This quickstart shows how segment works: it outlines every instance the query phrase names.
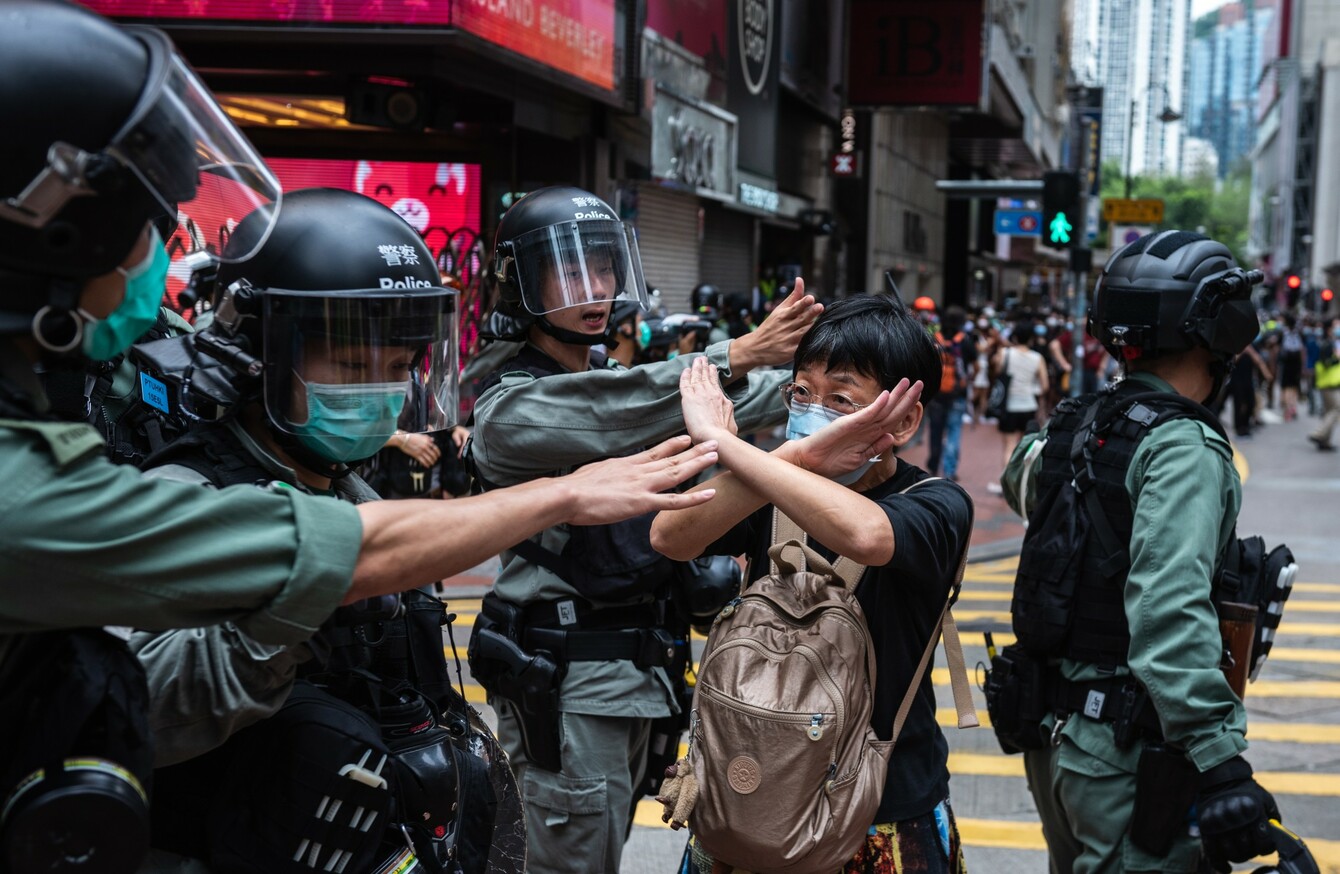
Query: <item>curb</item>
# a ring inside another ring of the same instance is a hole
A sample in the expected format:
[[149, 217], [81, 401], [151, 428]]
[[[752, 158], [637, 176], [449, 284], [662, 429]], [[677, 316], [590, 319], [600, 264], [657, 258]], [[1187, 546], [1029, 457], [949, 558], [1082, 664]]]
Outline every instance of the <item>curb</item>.
[[1017, 555], [1022, 548], [1023, 536], [989, 542], [976, 547], [970, 547], [967, 560], [969, 564], [996, 560]]

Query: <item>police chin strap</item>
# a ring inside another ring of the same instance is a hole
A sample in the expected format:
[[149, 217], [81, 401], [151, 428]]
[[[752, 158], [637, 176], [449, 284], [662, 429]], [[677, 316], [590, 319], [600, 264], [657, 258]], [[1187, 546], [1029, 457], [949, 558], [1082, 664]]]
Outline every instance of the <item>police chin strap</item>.
[[597, 346], [604, 345], [614, 347], [619, 341], [614, 334], [619, 329], [606, 320], [606, 325], [602, 334], [579, 334], [575, 331], [571, 331], [556, 326], [540, 315], [535, 318], [536, 327], [561, 343], [569, 343], [573, 346]]
[[351, 465], [330, 462], [306, 447], [292, 435], [268, 424], [269, 431], [279, 445], [290, 458], [311, 473], [334, 480], [343, 479], [354, 471]]

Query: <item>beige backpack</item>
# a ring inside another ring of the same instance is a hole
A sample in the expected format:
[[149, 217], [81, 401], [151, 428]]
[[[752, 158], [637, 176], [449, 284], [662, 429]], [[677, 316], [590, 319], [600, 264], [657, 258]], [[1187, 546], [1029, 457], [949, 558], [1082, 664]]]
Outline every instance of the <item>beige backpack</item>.
[[[805, 533], [778, 511], [774, 511], [770, 575], [756, 581], [715, 619], [697, 674], [688, 755], [677, 763], [662, 791], [666, 820], [678, 828], [687, 820], [700, 846], [717, 861], [754, 872], [833, 872], [849, 861], [865, 840], [882, 796], [889, 758], [940, 635], [933, 633], [895, 719], [890, 741], [879, 741], [870, 723], [876, 674], [875, 655], [863, 612], [853, 592], [865, 568], [843, 557], [833, 566], [807, 546]], [[977, 725], [957, 633], [949, 609], [963, 574], [963, 560], [941, 619], [961, 729]]]

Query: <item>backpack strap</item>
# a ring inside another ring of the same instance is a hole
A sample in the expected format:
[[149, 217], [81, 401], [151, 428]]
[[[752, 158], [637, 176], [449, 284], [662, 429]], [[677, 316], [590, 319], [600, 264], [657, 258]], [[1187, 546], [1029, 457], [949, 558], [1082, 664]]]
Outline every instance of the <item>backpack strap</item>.
[[[975, 727], [980, 724], [974, 706], [959, 634], [951, 609], [958, 596], [966, 567], [969, 544], [965, 542], [945, 605], [927, 644], [913, 678], [895, 716], [890, 740], [896, 742], [908, 715], [937, 643], [943, 639], [957, 717], [957, 724], [960, 729]], [[831, 572], [842, 579], [848, 589], [854, 589], [866, 567], [844, 556], [840, 556], [830, 569], [822, 557], [809, 548], [805, 532], [774, 505], [772, 532], [772, 545], [769, 551], [773, 573], [777, 573], [779, 564], [785, 563], [796, 570], [806, 570], [806, 560], [820, 572]], [[905, 494], [920, 486], [942, 479], [938, 477], [927, 477], [901, 490], [898, 494]], [[972, 526], [973, 508], [969, 502], [969, 532]]]
[[[958, 596], [966, 567], [968, 547], [966, 542], [961, 552], [954, 582], [947, 597], [945, 605], [928, 642], [908, 689], [895, 716], [890, 739], [896, 743], [910, 710], [937, 643], [943, 639], [959, 730], [980, 725], [971, 696], [970, 686], [958, 631], [951, 609]], [[915, 485], [919, 485], [939, 478], [930, 478]], [[973, 511], [970, 503], [970, 531]]]

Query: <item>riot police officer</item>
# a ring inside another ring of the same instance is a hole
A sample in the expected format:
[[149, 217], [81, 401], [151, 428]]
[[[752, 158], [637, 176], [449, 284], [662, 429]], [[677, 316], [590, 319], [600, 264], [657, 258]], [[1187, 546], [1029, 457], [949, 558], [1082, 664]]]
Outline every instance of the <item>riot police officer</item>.
[[[685, 651], [669, 628], [674, 569], [649, 546], [650, 516], [618, 526], [555, 526], [504, 551], [502, 569], [477, 621], [471, 645], [471, 669], [489, 691], [499, 715], [498, 739], [509, 752], [526, 798], [531, 872], [617, 871], [631, 811], [641, 791], [652, 720], [680, 712], [671, 688]], [[699, 353], [625, 370], [590, 349], [608, 341], [612, 301], [648, 300], [634, 236], [605, 201], [579, 188], [553, 187], [529, 193], [505, 214], [497, 232], [493, 269], [499, 285], [500, 308], [513, 317], [525, 345], [487, 381], [477, 404], [470, 452], [478, 480], [487, 488], [530, 482], [596, 458], [624, 455], [683, 430], [677, 381]], [[771, 319], [748, 337], [713, 345], [706, 352], [737, 401], [736, 418], [743, 431], [780, 424], [785, 413], [775, 393], [790, 371], [750, 374], [756, 367], [789, 363], [797, 341], [822, 308], [800, 288]], [[599, 503], [604, 497], [593, 491], [580, 500]], [[514, 667], [506, 669], [499, 657], [511, 652]]]
[[[1001, 481], [1014, 509], [1031, 515], [1015, 589], [1014, 622], [1019, 643], [1047, 665], [1042, 733], [1023, 738], [1030, 787], [1041, 816], [1054, 871], [1196, 871], [1204, 855], [1217, 868], [1273, 850], [1266, 821], [1279, 815], [1273, 799], [1254, 779], [1245, 758], [1246, 712], [1221, 671], [1222, 647], [1211, 580], [1231, 541], [1242, 495], [1229, 443], [1218, 420], [1202, 407], [1221, 391], [1234, 358], [1258, 333], [1250, 292], [1262, 275], [1238, 268], [1226, 246], [1195, 233], [1169, 231], [1143, 237], [1114, 254], [1099, 281], [1088, 331], [1127, 367], [1117, 387], [1063, 402], [1046, 428], [1018, 445]], [[1065, 579], [1074, 589], [1063, 605], [1047, 599]], [[1058, 528], [1055, 509], [1067, 494], [1075, 501]], [[1030, 608], [1046, 604], [1071, 611], [1062, 616]], [[1193, 803], [1199, 832], [1191, 831]]]
[[[122, 645], [100, 630], [107, 623], [147, 628], [198, 627], [230, 620], [259, 643], [288, 645], [306, 639], [337, 606], [454, 574], [497, 552], [517, 530], [536, 531], [565, 519], [601, 523], [696, 498], [656, 494], [711, 462], [700, 449], [674, 457], [687, 440], [634, 459], [590, 467], [565, 482], [553, 480], [477, 502], [384, 502], [358, 507], [285, 489], [230, 488], [221, 494], [180, 483], [150, 480], [105, 458], [102, 440], [88, 424], [54, 417], [34, 371], [68, 359], [107, 359], [121, 352], [156, 320], [169, 259], [152, 220], [183, 216], [216, 228], [252, 213], [268, 228], [278, 210], [280, 187], [261, 159], [160, 31], [119, 27], [77, 6], [55, 0], [12, 0], [0, 11], [0, 124], [7, 132], [0, 146], [0, 474], [7, 486], [0, 511], [0, 576], [7, 582], [0, 608], [0, 740], [9, 755], [0, 771], [0, 864], [19, 871], [133, 872], [146, 852], [152, 745], [144, 723], [144, 674]], [[573, 495], [595, 488], [608, 497], [599, 505], [576, 502]], [[243, 259], [253, 253], [236, 248], [224, 257]]]

